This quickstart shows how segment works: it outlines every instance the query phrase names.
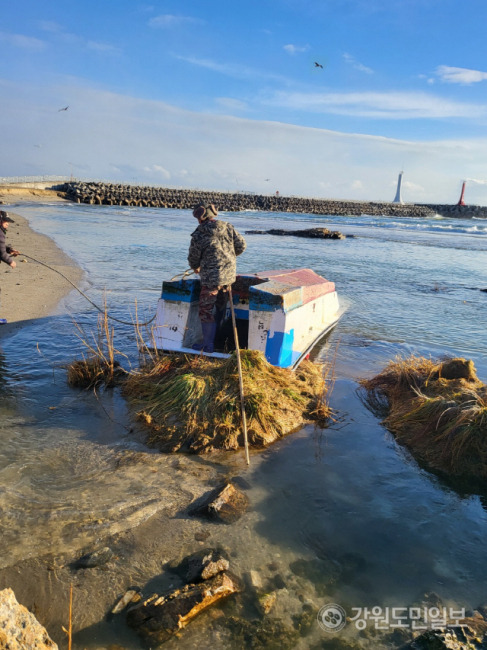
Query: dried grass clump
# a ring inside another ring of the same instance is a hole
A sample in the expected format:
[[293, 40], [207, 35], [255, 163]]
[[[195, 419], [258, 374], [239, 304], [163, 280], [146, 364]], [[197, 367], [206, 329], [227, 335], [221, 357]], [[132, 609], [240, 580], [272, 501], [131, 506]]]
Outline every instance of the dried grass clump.
[[369, 380], [363, 380], [361, 384], [367, 392], [369, 405], [387, 407], [387, 415], [382, 422], [396, 437], [399, 442], [406, 445], [418, 459], [425, 462], [434, 469], [454, 477], [484, 480], [487, 476], [487, 386], [478, 379], [473, 362], [465, 359], [450, 359], [440, 362], [414, 356], [391, 362], [380, 374]]
[[[176, 354], [163, 356], [130, 375], [123, 386], [123, 394], [138, 411], [138, 416], [149, 428], [149, 443], [163, 451], [188, 451], [199, 453], [216, 449], [237, 449], [244, 445], [241, 418], [239, 384], [236, 352], [228, 359], [216, 359], [198, 355], [184, 355]], [[322, 422], [332, 414], [324, 396], [328, 387], [322, 367], [305, 360], [296, 372], [271, 366], [260, 352], [242, 349], [241, 354], [249, 445], [262, 448], [301, 426], [305, 420], [313, 418]]]
[[124, 373], [119, 362], [114, 358], [118, 355], [125, 356], [114, 347], [114, 329], [108, 323], [109, 318], [105, 303], [105, 311], [99, 315], [96, 333], [85, 334], [79, 325], [75, 323], [81, 341], [88, 351], [87, 356], [74, 361], [67, 365], [67, 378], [68, 384], [74, 387], [90, 389], [101, 385], [113, 386], [117, 378]]

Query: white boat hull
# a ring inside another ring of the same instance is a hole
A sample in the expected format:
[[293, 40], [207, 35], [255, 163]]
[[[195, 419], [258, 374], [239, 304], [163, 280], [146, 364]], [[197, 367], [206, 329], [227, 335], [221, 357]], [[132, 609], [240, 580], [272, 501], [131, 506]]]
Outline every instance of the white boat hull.
[[[240, 342], [239, 346], [262, 351], [270, 364], [286, 368], [295, 368], [317, 341], [337, 323], [339, 316], [339, 304], [334, 285], [307, 268], [290, 271], [274, 271], [258, 273], [252, 276], [240, 276], [232, 289], [234, 306], [238, 323], [248, 321], [248, 339]], [[163, 283], [162, 295], [158, 303], [156, 319], [153, 336], [156, 347], [161, 350], [200, 354], [191, 347], [201, 342], [202, 334], [198, 313], [199, 279]], [[209, 356], [222, 357], [230, 356], [222, 352], [215, 352]]]

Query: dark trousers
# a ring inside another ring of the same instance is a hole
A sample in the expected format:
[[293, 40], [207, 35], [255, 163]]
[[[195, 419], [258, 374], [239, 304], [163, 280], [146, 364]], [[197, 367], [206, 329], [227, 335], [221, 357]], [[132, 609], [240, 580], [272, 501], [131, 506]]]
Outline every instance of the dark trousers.
[[202, 323], [210, 323], [215, 321], [214, 310], [220, 311], [225, 308], [228, 296], [226, 286], [218, 288], [212, 288], [202, 285], [199, 300], [199, 316]]

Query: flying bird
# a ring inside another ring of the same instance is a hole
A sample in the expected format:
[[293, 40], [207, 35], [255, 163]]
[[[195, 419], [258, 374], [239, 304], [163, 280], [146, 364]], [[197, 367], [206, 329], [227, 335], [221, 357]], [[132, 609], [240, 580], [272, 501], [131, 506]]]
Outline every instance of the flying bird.
[[66, 107], [59, 109], [58, 108], [58, 112], [63, 111], [67, 111], [69, 107], [70, 106], [66, 106]]
[[323, 68], [323, 65], [315, 61], [314, 63], [315, 67], [320, 68], [324, 69]]
[[265, 181], [270, 181], [270, 178], [266, 178], [268, 179], [265, 179]]

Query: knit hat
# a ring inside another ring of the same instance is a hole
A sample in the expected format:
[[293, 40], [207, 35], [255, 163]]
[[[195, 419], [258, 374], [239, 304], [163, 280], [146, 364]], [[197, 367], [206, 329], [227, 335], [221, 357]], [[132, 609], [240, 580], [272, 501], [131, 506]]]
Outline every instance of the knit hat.
[[193, 211], [193, 216], [200, 220], [205, 220], [210, 219], [217, 215], [218, 213], [214, 205], [210, 203], [208, 206], [202, 205], [197, 206]]
[[0, 222], [3, 222], [14, 223], [13, 219], [11, 219], [6, 211], [0, 210]]

